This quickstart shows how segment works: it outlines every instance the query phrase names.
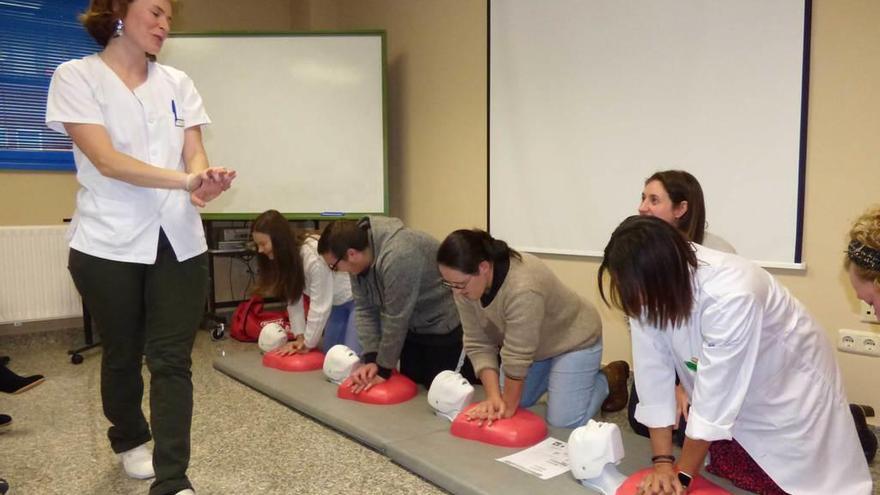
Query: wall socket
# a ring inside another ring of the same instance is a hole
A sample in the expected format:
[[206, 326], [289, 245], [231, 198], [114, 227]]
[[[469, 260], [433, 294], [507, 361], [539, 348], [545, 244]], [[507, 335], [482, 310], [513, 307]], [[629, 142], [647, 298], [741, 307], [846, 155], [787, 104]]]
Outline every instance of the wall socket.
[[838, 349], [842, 352], [848, 353], [861, 354], [876, 357], [880, 357], [880, 333], [870, 331], [843, 329], [839, 329], [837, 343]]
[[859, 301], [860, 307], [860, 317], [862, 322], [871, 323], [880, 323], [880, 321], [875, 313], [873, 306], [869, 305], [863, 301]]

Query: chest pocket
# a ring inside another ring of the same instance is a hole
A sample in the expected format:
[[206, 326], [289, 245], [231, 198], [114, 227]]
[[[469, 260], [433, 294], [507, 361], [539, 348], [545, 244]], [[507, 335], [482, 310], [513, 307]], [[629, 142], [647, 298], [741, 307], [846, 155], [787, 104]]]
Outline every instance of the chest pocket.
[[177, 170], [181, 163], [184, 140], [184, 125], [185, 119], [182, 106], [178, 104], [181, 100], [169, 82], [157, 77], [151, 84], [142, 91], [138, 90], [136, 94], [142, 106], [145, 122], [148, 162], [155, 166]]

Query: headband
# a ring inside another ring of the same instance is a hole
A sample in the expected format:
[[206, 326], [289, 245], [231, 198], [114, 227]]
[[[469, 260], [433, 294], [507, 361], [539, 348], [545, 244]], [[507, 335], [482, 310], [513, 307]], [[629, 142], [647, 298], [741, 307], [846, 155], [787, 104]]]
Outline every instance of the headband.
[[847, 253], [848, 258], [854, 263], [861, 268], [876, 272], [880, 272], [880, 251], [865, 245], [857, 240], [852, 240], [848, 246]]

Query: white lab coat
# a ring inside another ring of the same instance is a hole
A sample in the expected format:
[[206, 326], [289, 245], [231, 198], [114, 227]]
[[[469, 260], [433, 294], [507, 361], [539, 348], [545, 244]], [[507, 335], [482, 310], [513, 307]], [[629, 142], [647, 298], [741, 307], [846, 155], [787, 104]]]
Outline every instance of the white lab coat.
[[310, 300], [308, 316], [306, 317], [303, 299], [288, 304], [288, 313], [291, 325], [291, 330], [294, 335], [304, 335], [304, 340], [306, 347], [311, 348], [317, 347], [333, 307], [352, 300], [350, 278], [347, 273], [331, 271], [327, 264], [317, 251], [317, 240], [312, 237], [307, 237], [300, 249], [305, 279], [304, 293], [309, 296]]
[[[149, 62], [147, 80], [133, 91], [129, 89], [97, 54], [62, 63], [53, 74], [47, 100], [46, 123], [52, 129], [66, 134], [64, 123], [101, 125], [105, 128], [115, 149], [156, 167], [184, 171], [183, 149], [185, 128], [210, 123], [201, 98], [189, 77], [179, 70], [154, 62]], [[77, 194], [76, 209], [69, 232], [71, 248], [96, 257], [117, 261], [150, 264], [155, 263], [160, 227], [164, 230], [179, 262], [206, 252], [207, 246], [199, 212], [190, 202], [190, 194], [184, 191], [136, 186], [102, 175], [79, 148], [74, 144], [73, 151], [80, 188]]]
[[[665, 427], [675, 423], [676, 407], [674, 390], [676, 372], [691, 402], [686, 436], [709, 441], [734, 438], [783, 490], [793, 494], [871, 494], [872, 480], [860, 445], [833, 352], [825, 332], [798, 301], [766, 271], [743, 258], [693, 244], [699, 263], [695, 276], [695, 300], [690, 319], [681, 327], [659, 329], [643, 321], [631, 321], [636, 388], [640, 399], [634, 417], [648, 427]], [[695, 371], [685, 363], [694, 361]]]

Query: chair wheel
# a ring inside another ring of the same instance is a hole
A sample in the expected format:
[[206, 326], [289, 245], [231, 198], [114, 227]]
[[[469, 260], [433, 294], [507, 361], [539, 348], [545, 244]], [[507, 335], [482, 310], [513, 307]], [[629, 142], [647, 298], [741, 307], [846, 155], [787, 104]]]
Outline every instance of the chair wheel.
[[219, 322], [211, 331], [211, 336], [214, 341], [221, 340], [225, 337], [225, 324]]
[[75, 353], [71, 355], [71, 363], [77, 365], [83, 363], [84, 359], [82, 355]]

